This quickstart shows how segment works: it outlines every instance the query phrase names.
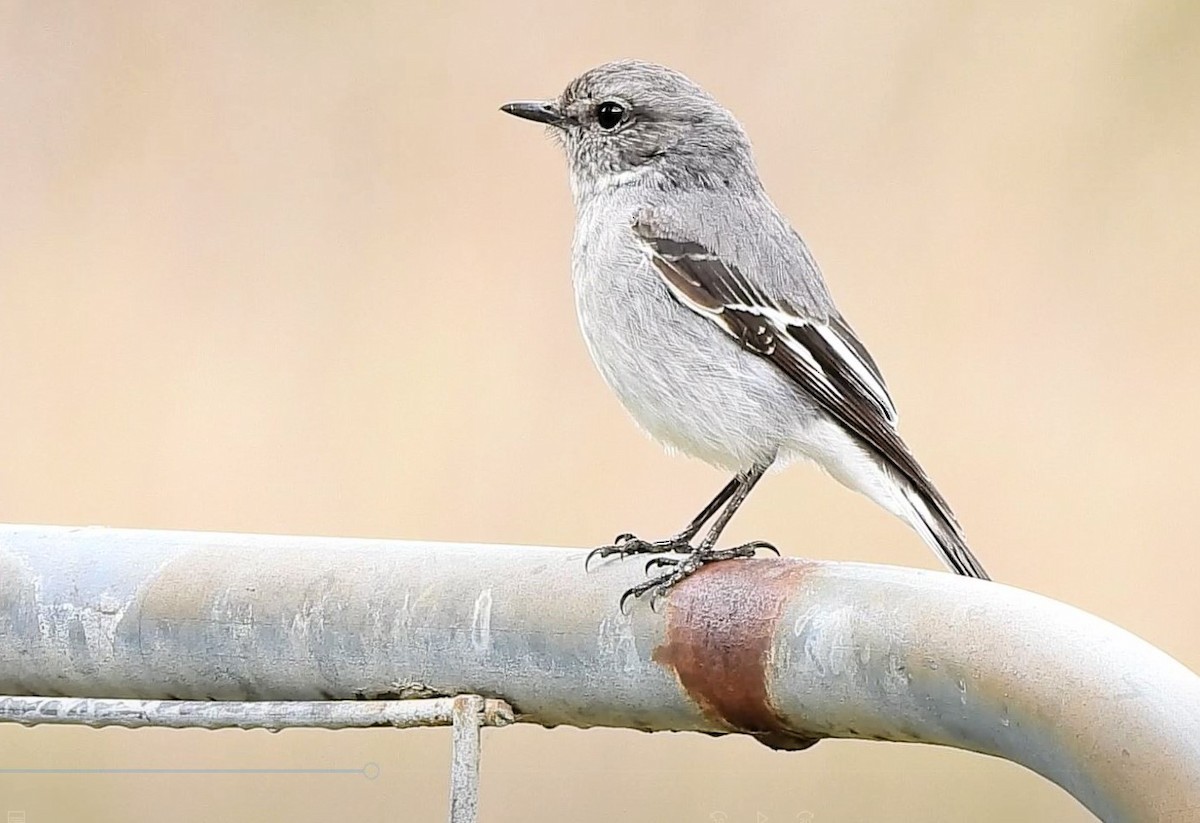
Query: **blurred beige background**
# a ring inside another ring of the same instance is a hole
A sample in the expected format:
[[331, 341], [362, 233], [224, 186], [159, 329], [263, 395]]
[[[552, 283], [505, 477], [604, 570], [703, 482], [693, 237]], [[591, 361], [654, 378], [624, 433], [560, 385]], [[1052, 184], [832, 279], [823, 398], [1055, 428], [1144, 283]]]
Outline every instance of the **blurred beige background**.
[[[1197, 457], [1200, 165], [1200, 7], [1188, 2], [584, 3], [161, 3], [0, 3], [0, 521], [442, 539], [589, 546], [627, 529], [658, 536], [680, 527], [724, 480], [708, 467], [667, 456], [635, 431], [591, 367], [575, 326], [567, 263], [572, 217], [563, 159], [538, 129], [496, 112], [507, 99], [554, 95], [576, 73], [606, 59], [635, 55], [680, 67], [732, 108], [749, 129], [768, 188], [812, 245], [842, 306], [881, 362], [901, 410], [902, 430], [958, 511], [979, 554], [995, 578], [1093, 610], [1200, 668], [1200, 606], [1195, 591]], [[1077, 821], [1091, 818], [1039, 776], [982, 756], [910, 746], [829, 741], [804, 754], [773, 753], [746, 739], [518, 727], [486, 736], [482, 794], [483, 821]], [[0, 768], [345, 768], [378, 761], [381, 777], [0, 775], [0, 812], [24, 809], [27, 821], [428, 821], [445, 814], [448, 732], [142, 732], [0, 728]], [[791, 553], [935, 567], [933, 555], [900, 524], [808, 467], [766, 481], [734, 522], [729, 538], [769, 537]]]

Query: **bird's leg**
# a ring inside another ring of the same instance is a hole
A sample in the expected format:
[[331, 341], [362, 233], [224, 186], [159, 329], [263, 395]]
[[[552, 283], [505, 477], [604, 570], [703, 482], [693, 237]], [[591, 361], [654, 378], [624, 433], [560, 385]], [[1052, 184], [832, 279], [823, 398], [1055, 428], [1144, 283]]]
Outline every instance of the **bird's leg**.
[[687, 557], [680, 559], [656, 557], [646, 563], [647, 572], [654, 567], [670, 567], [669, 571], [630, 589], [623, 594], [620, 603], [622, 610], [627, 599], [650, 593], [652, 602], [706, 563], [742, 557], [751, 557], [761, 548], [780, 554], [775, 547], [765, 541], [754, 541], [728, 549], [718, 550], [714, 547], [720, 535], [734, 514], [770, 466], [769, 461], [755, 467], [740, 477], [741, 483], [731, 496], [728, 504], [713, 524], [699, 547], [691, 551]]
[[657, 541], [646, 541], [628, 533], [618, 535], [613, 544], [598, 547], [590, 552], [585, 562], [585, 570], [595, 556], [603, 558], [616, 554], [623, 557], [635, 554], [678, 552], [692, 552], [691, 540], [696, 536], [704, 525], [737, 493], [744, 481], [744, 475], [738, 474], [724, 487], [684, 529], [672, 537]]

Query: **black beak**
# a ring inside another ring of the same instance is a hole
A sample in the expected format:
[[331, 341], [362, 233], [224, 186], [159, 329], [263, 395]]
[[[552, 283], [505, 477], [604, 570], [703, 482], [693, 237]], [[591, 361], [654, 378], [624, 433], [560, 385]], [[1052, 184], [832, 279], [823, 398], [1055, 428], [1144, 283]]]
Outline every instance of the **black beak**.
[[543, 101], [520, 101], [506, 104], [500, 107], [502, 111], [514, 116], [533, 121], [557, 126], [562, 124], [564, 117], [553, 102]]

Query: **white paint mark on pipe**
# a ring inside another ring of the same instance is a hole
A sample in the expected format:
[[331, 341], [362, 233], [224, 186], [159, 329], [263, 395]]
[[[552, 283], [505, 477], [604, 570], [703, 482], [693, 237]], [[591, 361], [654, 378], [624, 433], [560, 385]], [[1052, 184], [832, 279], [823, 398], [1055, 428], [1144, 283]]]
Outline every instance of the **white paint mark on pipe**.
[[491, 643], [491, 625], [492, 591], [488, 586], [480, 593], [475, 602], [473, 612], [471, 637], [473, 646], [476, 651], [484, 652], [489, 650]]
[[597, 649], [602, 656], [613, 659], [619, 666], [621, 671], [632, 672], [640, 668], [642, 664], [637, 649], [631, 615], [604, 616], [599, 623], [597, 638]]

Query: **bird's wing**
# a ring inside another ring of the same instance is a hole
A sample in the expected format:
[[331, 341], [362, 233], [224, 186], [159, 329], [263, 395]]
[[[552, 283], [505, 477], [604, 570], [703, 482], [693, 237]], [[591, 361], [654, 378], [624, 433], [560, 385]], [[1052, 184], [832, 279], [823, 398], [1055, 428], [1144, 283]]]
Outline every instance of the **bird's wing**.
[[820, 408], [850, 431], [953, 519], [948, 507], [895, 430], [896, 412], [878, 369], [846, 323], [836, 313], [826, 322], [807, 317], [785, 300], [763, 292], [749, 276], [698, 242], [667, 237], [640, 218], [632, 228], [673, 296], [691, 310], [717, 324], [747, 350], [770, 361], [817, 402]]

